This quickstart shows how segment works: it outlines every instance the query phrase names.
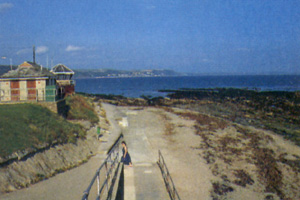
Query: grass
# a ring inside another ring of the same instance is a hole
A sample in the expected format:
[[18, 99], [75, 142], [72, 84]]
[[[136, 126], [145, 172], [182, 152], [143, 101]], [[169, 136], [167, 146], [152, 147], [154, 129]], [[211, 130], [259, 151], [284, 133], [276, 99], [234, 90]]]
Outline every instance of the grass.
[[29, 148], [33, 148], [36, 149], [50, 145], [56, 142], [60, 143], [71, 142], [76, 142], [76, 138], [75, 134], [83, 137], [85, 133], [83, 131], [81, 126], [71, 123], [44, 107], [34, 104], [13, 104], [9, 105], [0, 105], [0, 156], [4, 157], [8, 156], [17, 151], [23, 151]]
[[92, 100], [88, 98], [81, 95], [74, 95], [66, 98], [66, 103], [69, 108], [67, 119], [78, 120], [87, 120], [91, 122], [92, 123], [97, 123], [99, 120], [97, 114], [94, 109]]

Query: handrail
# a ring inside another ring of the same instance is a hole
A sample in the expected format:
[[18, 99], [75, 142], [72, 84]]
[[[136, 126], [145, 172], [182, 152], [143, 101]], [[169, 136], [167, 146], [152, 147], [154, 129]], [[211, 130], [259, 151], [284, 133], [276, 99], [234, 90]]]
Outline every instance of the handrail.
[[[112, 186], [114, 177], [117, 173], [113, 173], [119, 168], [119, 149], [120, 141], [123, 137], [123, 134], [120, 134], [120, 135], [114, 144], [109, 150], [107, 154], [108, 154], [106, 158], [97, 170], [90, 183], [86, 190], [83, 193], [82, 200], [88, 200], [88, 197], [90, 193], [92, 187], [95, 183], [97, 179], [97, 195], [96, 200], [101, 200], [100, 199], [105, 187], [106, 187], [107, 191], [107, 197], [110, 195], [111, 189], [107, 189]], [[104, 167], [106, 171], [105, 175], [105, 179], [102, 184], [101, 186], [100, 183], [100, 172]], [[108, 167], [109, 163], [111, 165]], [[116, 174], [113, 176], [111, 174]]]
[[[159, 157], [158, 161], [157, 163], [161, 170], [161, 172], [163, 176], [164, 181], [168, 192], [171, 199], [172, 200], [180, 200], [180, 198], [176, 189], [173, 181], [170, 174], [163, 157], [160, 150], [158, 151]], [[171, 185], [170, 183], [171, 180]]]

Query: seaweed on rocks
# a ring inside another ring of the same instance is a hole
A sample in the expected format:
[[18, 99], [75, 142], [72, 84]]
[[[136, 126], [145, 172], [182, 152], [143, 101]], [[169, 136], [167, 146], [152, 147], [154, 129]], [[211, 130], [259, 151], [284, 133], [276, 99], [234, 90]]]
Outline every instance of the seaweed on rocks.
[[211, 195], [214, 200], [220, 199], [224, 199], [220, 197], [225, 196], [226, 196], [227, 193], [235, 191], [233, 190], [235, 189], [228, 184], [229, 183], [223, 182], [225, 183], [219, 182], [214, 182], [212, 184], [213, 186], [213, 190], [211, 191]]
[[[263, 91], [243, 89], [227, 88], [216, 88], [214, 89], [186, 89], [169, 91], [170, 102], [174, 102], [173, 106], [197, 111], [205, 114], [209, 113], [209, 115], [225, 119], [239, 124], [248, 125], [272, 131], [295, 143], [300, 146], [300, 92], [272, 91]], [[178, 104], [175, 102], [185, 102], [187, 103]]]
[[234, 183], [243, 187], [246, 187], [247, 184], [251, 185], [255, 182], [254, 181], [251, 177], [245, 170], [241, 169], [242, 170], [236, 170], [234, 175], [238, 178], [238, 179], [234, 181]]

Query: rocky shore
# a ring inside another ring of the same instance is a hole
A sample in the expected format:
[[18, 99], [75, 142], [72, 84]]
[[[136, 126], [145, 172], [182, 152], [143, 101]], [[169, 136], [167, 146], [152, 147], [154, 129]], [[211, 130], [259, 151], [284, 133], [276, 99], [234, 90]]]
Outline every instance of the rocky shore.
[[95, 95], [87, 94], [101, 101], [120, 106], [152, 106], [175, 107], [196, 111], [218, 117], [227, 119], [227, 120], [245, 125], [248, 125], [272, 131], [295, 143], [296, 145], [300, 145], [300, 92], [268, 91], [263, 91], [243, 89], [225, 88], [217, 88], [213, 89], [193, 89], [171, 90], [165, 90], [161, 91], [169, 93], [167, 98], [159, 97], [142, 96], [141, 98], [127, 98], [122, 96], [106, 95]]

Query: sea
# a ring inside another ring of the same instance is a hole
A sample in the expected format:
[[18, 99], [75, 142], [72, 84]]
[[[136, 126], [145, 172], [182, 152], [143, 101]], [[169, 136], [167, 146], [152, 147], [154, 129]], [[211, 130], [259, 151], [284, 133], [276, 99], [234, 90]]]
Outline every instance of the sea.
[[76, 92], [81, 92], [93, 94], [119, 95], [136, 98], [141, 97], [142, 95], [154, 97], [165, 97], [169, 93], [159, 92], [159, 90], [174, 90], [186, 88], [196, 89], [199, 88], [230, 88], [253, 89], [257, 89], [261, 91], [300, 91], [300, 75], [256, 75], [248, 76], [190, 76], [168, 77], [137, 77], [115, 78], [98, 78], [76, 79]]

